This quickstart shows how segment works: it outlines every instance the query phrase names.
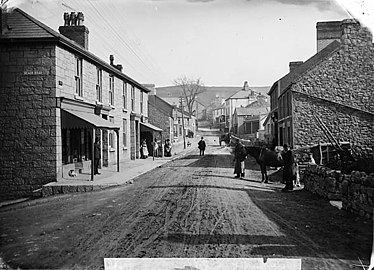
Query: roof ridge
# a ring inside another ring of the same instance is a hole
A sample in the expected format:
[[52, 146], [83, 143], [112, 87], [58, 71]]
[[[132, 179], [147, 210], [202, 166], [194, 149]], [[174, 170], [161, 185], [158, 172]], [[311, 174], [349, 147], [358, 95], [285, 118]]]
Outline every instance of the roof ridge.
[[[299, 79], [303, 75], [311, 69], [318, 65], [318, 64], [322, 62], [339, 48], [341, 43], [340, 42], [335, 40], [328, 45], [323, 49], [310, 57], [294, 70], [293, 71], [288, 73], [278, 80], [276, 82], [280, 82], [280, 94], [282, 94], [284, 90], [285, 89], [292, 83], [293, 83]], [[282, 85], [282, 80], [285, 84], [286, 85]], [[271, 87], [270, 92], [271, 90], [274, 87]], [[321, 57], [320, 59], [317, 57]], [[312, 61], [315, 60], [315, 62]]]
[[122, 72], [117, 69], [106, 62], [98, 56], [81, 46], [73, 40], [70, 39], [59, 33], [21, 9], [17, 7], [17, 8], [12, 9], [12, 12], [16, 12], [20, 14], [50, 34], [53, 37], [46, 37], [51, 39], [55, 38], [57, 43], [61, 44], [68, 47], [78, 53], [88, 58], [92, 61], [98, 64], [114, 73], [122, 79], [133, 83], [138, 88], [142, 91], [149, 93], [150, 91], [148, 88], [144, 87], [141, 83]]

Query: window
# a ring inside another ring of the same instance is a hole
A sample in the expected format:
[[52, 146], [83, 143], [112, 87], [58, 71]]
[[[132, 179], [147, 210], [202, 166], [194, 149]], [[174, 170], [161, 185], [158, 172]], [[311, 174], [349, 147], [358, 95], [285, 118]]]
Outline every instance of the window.
[[141, 94], [140, 99], [140, 113], [143, 113], [143, 98], [144, 98], [143, 94], [144, 94], [142, 90], [140, 93]]
[[127, 136], [126, 138], [127, 130], [127, 119], [123, 119], [123, 133], [122, 131], [123, 137], [123, 147], [126, 147], [127, 145]]
[[123, 97], [123, 108], [126, 109], [127, 107], [127, 83], [125, 82], [123, 82], [123, 95], [122, 93]]
[[97, 101], [102, 102], [102, 70], [98, 68], [95, 70], [97, 70], [96, 75], [97, 73], [96, 77], [97, 75], [96, 84], [96, 97]]
[[131, 89], [131, 110], [134, 111], [135, 111], [135, 88], [132, 84]]
[[253, 121], [252, 133], [254, 133], [258, 132], [259, 128], [260, 128], [259, 123], [258, 121], [254, 122]]
[[76, 57], [76, 70], [75, 74], [76, 90], [76, 95], [80, 96], [81, 97], [83, 96], [82, 81], [82, 59], [78, 57]]
[[109, 103], [110, 105], [114, 105], [114, 77], [115, 76], [111, 75], [109, 77]]
[[[109, 148], [111, 149], [115, 149], [115, 144], [114, 140], [115, 134], [114, 136], [114, 131], [110, 130], [112, 131], [109, 131]], [[114, 117], [110, 116], [109, 119], [110, 122], [113, 123], [114, 123]]]

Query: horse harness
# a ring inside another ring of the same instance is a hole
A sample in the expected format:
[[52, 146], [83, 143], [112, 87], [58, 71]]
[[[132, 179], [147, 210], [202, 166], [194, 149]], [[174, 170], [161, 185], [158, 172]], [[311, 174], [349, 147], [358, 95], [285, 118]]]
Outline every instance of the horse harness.
[[264, 147], [263, 149], [262, 147], [259, 155], [258, 160], [260, 160]]

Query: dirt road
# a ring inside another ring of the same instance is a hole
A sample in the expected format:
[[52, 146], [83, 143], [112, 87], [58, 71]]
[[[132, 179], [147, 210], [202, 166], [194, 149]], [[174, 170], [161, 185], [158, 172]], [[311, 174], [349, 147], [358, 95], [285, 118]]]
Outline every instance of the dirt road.
[[301, 189], [288, 194], [280, 192], [282, 185], [277, 183], [261, 184], [259, 168], [252, 159], [248, 161], [245, 179], [233, 179], [232, 158], [227, 147], [209, 146], [204, 157], [197, 156], [197, 152], [156, 169], [138, 178], [130, 185], [92, 193], [59, 196], [35, 201], [31, 206], [26, 203], [0, 209], [0, 258], [12, 268], [72, 269], [103, 268], [103, 257], [289, 257], [302, 259], [302, 269], [359, 269], [359, 258], [367, 265], [371, 253], [372, 223], [350, 215], [333, 207], [327, 202]]

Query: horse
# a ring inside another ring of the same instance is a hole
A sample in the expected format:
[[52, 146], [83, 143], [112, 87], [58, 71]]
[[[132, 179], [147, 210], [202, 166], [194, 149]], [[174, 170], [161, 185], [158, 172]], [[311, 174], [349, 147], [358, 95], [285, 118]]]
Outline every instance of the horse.
[[268, 183], [268, 178], [266, 168], [266, 166], [276, 167], [280, 167], [283, 166], [283, 160], [281, 154], [277, 152], [269, 150], [270, 149], [260, 147], [252, 146], [245, 146], [245, 147], [247, 154], [255, 158], [258, 164], [260, 165], [262, 177], [262, 182]]

